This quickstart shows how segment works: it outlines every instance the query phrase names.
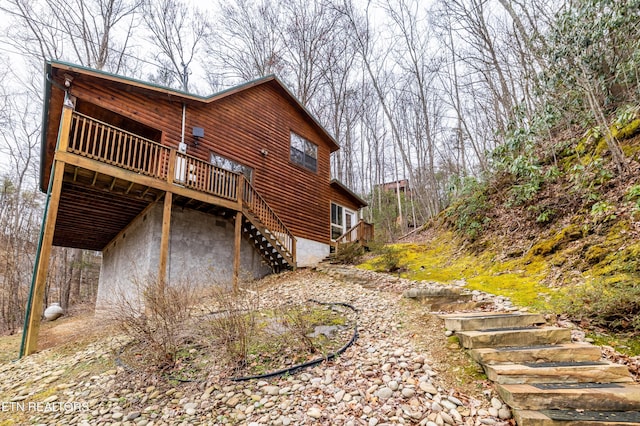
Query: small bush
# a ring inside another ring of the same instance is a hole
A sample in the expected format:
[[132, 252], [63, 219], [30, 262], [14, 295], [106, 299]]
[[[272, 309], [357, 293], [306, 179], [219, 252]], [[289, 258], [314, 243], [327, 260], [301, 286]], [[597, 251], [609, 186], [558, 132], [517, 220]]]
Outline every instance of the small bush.
[[312, 324], [309, 320], [309, 312], [310, 308], [307, 306], [297, 306], [283, 305], [278, 310], [277, 315], [280, 319], [293, 338], [303, 345], [307, 352], [312, 354], [318, 352], [313, 341], [309, 335], [313, 330]]
[[482, 234], [484, 227], [490, 220], [486, 214], [490, 207], [487, 197], [487, 187], [485, 182], [481, 182], [470, 176], [455, 184], [451, 192], [458, 195], [457, 200], [444, 212], [448, 222], [455, 226], [457, 231], [473, 242]]
[[628, 201], [640, 201], [640, 184], [634, 184], [626, 191], [625, 195], [625, 199]]
[[377, 272], [394, 272], [398, 271], [402, 269], [401, 264], [401, 251], [392, 247], [385, 247], [382, 251], [381, 256], [375, 261], [374, 266]]
[[357, 243], [351, 243], [347, 244], [342, 244], [336, 251], [332, 257], [332, 263], [347, 264], [358, 264], [365, 251], [364, 247]]
[[613, 205], [605, 201], [600, 201], [593, 204], [591, 209], [591, 213], [592, 219], [595, 223], [604, 223], [612, 220], [616, 218], [616, 207]]
[[640, 333], [640, 284], [633, 281], [623, 281], [611, 283], [599, 281], [590, 285], [577, 288], [570, 291], [565, 300], [561, 304], [560, 308], [574, 319], [593, 326], [613, 331]]
[[219, 351], [224, 361], [235, 371], [243, 369], [246, 365], [251, 339], [255, 332], [256, 326], [256, 314], [259, 308], [259, 293], [246, 288], [242, 288], [235, 292], [231, 289], [220, 286], [214, 286], [211, 290], [213, 299], [217, 306], [217, 310], [212, 314], [211, 319], [203, 324], [203, 333], [211, 338], [212, 350]]
[[132, 337], [144, 345], [148, 349], [145, 354], [147, 365], [163, 370], [173, 367], [177, 354], [183, 341], [188, 338], [187, 323], [192, 316], [193, 308], [199, 300], [201, 295], [200, 288], [189, 281], [183, 281], [170, 285], [149, 276], [147, 279], [134, 281], [135, 289], [134, 295], [122, 293], [118, 296], [113, 313], [120, 327], [124, 333]]

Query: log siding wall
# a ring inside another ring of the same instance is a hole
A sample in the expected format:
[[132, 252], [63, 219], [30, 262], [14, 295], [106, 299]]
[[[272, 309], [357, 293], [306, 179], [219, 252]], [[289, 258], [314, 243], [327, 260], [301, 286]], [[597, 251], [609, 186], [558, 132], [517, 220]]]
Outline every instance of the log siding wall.
[[[209, 103], [188, 100], [185, 127], [185, 141], [188, 145], [187, 153], [209, 162], [211, 151], [252, 168], [254, 186], [296, 236], [328, 244], [330, 240], [330, 203], [332, 199], [346, 207], [354, 203], [330, 187], [330, 153], [332, 144], [288, 97], [284, 96], [278, 83], [271, 81], [238, 92]], [[171, 99], [166, 95], [154, 97], [153, 92], [112, 82], [97, 84], [85, 80], [81, 74], [74, 80], [71, 92], [82, 103], [86, 114], [90, 115], [86, 104], [93, 104], [141, 123], [162, 132], [161, 144], [176, 148], [181, 140], [182, 99]], [[290, 134], [291, 130], [318, 146], [317, 173], [290, 162]], [[57, 135], [57, 129], [48, 128], [46, 164], [51, 164], [56, 143], [51, 134]], [[192, 127], [203, 127], [204, 135], [197, 147], [193, 144]], [[61, 102], [62, 92], [54, 87], [51, 96], [51, 106]], [[56, 107], [49, 110], [49, 123], [58, 123], [55, 119]], [[43, 173], [44, 183], [48, 178], [48, 171]], [[264, 157], [261, 150], [265, 150], [269, 153]]]

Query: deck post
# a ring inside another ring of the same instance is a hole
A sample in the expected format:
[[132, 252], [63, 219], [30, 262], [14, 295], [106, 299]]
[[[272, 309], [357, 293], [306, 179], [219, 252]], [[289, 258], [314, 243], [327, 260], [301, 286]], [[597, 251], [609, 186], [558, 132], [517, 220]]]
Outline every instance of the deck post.
[[172, 192], [166, 192], [165, 195], [162, 222], [162, 228], [158, 275], [158, 282], [162, 287], [166, 282], [170, 234], [172, 204]]
[[167, 182], [171, 185], [174, 181], [175, 175], [175, 171], [177, 155], [177, 151], [174, 149], [170, 149], [168, 163], [167, 178]]
[[235, 233], [234, 250], [234, 254], [233, 285], [233, 289], [235, 293], [238, 289], [240, 266], [241, 244], [242, 218], [242, 211], [237, 211], [235, 218]]
[[238, 211], [242, 211], [243, 209], [245, 183], [245, 179], [244, 175], [239, 174], [237, 177], [236, 194], [238, 205]]
[[297, 243], [296, 238], [292, 233], [291, 238], [291, 253], [294, 264], [290, 266], [292, 266], [293, 270], [296, 270], [297, 268], [297, 262], [296, 257], [297, 255], [296, 250], [296, 245]]
[[29, 309], [29, 316], [27, 321], [26, 339], [24, 345], [23, 355], [25, 356], [36, 353], [39, 330], [43, 309], [43, 302], [46, 285], [46, 280], [48, 272], [53, 239], [59, 204], [64, 172], [65, 163], [56, 162], [52, 188], [44, 226], [40, 252], [35, 270], [34, 286]]
[[50, 179], [50, 186], [48, 192], [48, 197], [39, 244], [39, 249], [34, 266], [34, 273], [25, 323], [20, 351], [20, 356], [27, 356], [37, 351], [39, 330], [43, 309], [43, 302], [50, 260], [50, 256], [52, 247], [64, 174], [65, 163], [57, 158], [57, 152], [66, 151], [69, 143], [69, 136], [71, 128], [73, 109], [71, 105], [67, 105], [65, 96], [65, 106], [63, 107], [54, 162], [52, 168], [53, 175]]

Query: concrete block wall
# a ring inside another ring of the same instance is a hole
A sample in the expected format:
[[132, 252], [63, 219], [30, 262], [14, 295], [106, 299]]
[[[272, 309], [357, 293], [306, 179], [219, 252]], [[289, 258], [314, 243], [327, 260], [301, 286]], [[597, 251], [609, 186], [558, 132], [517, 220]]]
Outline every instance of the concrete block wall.
[[[170, 283], [179, 283], [184, 280], [196, 285], [231, 285], [233, 276], [234, 224], [231, 220], [193, 210], [174, 207], [172, 213], [167, 277]], [[162, 204], [158, 203], [141, 216], [132, 221], [120, 236], [103, 251], [103, 258], [96, 303], [96, 316], [109, 316], [115, 305], [121, 304], [124, 298], [132, 305], [142, 307], [142, 300], [140, 290], [144, 283], [157, 276], [162, 226]], [[254, 247], [243, 237], [241, 245], [241, 279], [257, 279], [269, 274], [271, 270]]]

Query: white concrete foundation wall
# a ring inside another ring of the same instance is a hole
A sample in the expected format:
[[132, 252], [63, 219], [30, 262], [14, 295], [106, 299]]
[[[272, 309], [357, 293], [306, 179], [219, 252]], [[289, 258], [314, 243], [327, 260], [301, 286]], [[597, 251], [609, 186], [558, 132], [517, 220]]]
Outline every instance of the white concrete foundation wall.
[[100, 271], [98, 290], [96, 300], [96, 315], [103, 316], [115, 315], [114, 308], [127, 301], [134, 305], [141, 304], [138, 288], [142, 285], [145, 278], [149, 276], [152, 269], [151, 264], [157, 265], [157, 259], [151, 259], [150, 252], [157, 225], [152, 218], [153, 212], [150, 211], [142, 217], [137, 218], [129, 224], [125, 231], [103, 251], [102, 265]]
[[308, 267], [315, 266], [330, 254], [330, 245], [307, 239], [297, 237], [296, 246], [297, 267]]
[[[231, 285], [233, 277], [234, 235], [234, 221], [192, 210], [174, 207], [172, 213], [167, 276], [170, 284], [187, 283], [193, 285]], [[120, 236], [104, 251], [96, 304], [96, 316], [106, 316], [113, 305], [122, 303], [123, 296], [135, 306], [142, 306], [138, 289], [148, 280], [157, 276], [162, 228], [162, 204], [156, 204], [145, 215], [134, 220]], [[271, 273], [271, 269], [264, 261], [260, 254], [244, 237], [241, 241], [241, 259], [240, 278], [246, 280], [257, 279]]]

